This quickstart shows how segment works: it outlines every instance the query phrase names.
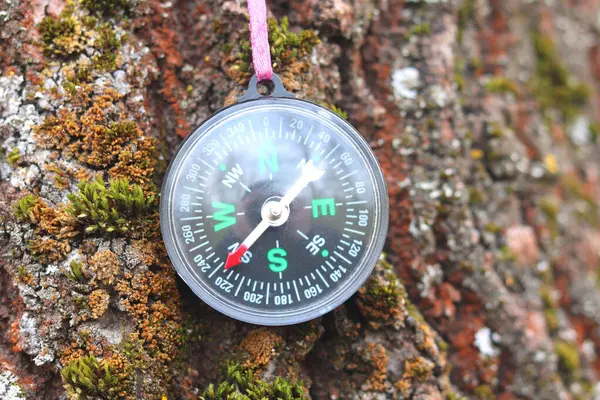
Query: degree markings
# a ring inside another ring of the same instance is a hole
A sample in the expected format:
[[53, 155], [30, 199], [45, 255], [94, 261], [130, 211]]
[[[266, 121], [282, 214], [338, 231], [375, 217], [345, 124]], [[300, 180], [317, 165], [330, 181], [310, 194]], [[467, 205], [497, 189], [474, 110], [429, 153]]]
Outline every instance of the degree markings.
[[[321, 272], [327, 272], [325, 265], [331, 270], [339, 273], [329, 260], [333, 262], [337, 262], [335, 257], [329, 256], [327, 260], [308, 275], [306, 275], [302, 278], [298, 278], [298, 283], [295, 279], [286, 281], [285, 284], [281, 281], [278, 289], [276, 282], [272, 290], [284, 294], [286, 289], [290, 290], [293, 285], [295, 295], [298, 301], [302, 301], [298, 288], [297, 283], [303, 286], [305, 281], [310, 288], [312, 285], [311, 280], [317, 280], [316, 273], [328, 289], [332, 286]], [[340, 146], [339, 143], [329, 150], [324, 147], [324, 143], [319, 140], [310, 141], [314, 126], [311, 126], [308, 132], [304, 137], [304, 144], [310, 143], [309, 147], [321, 156], [323, 160], [329, 160], [328, 164], [333, 166], [333, 171], [338, 177], [345, 172], [343, 167], [339, 168], [344, 162], [332, 157]], [[235, 277], [235, 281], [240, 281], [234, 294], [234, 298], [238, 296], [244, 282], [246, 283], [246, 287], [250, 288], [253, 282], [252, 292], [256, 291], [258, 285], [261, 292], [265, 293], [264, 289], [265, 282], [254, 281], [249, 277], [236, 273]], [[217, 159], [209, 160], [216, 165], [214, 166], [210, 164], [201, 158], [200, 160], [207, 168], [204, 174], [197, 175], [204, 181], [208, 181], [207, 177], [210, 177], [219, 165]], [[348, 259], [339, 253], [344, 252], [345, 248], [340, 245], [351, 246], [349, 242], [340, 238], [339, 243], [332, 252], [335, 255], [348, 264], [353, 265]], [[358, 169], [342, 176], [339, 179], [345, 193], [355, 193], [355, 187], [347, 187], [351, 183], [347, 181], [343, 182], [342, 181], [357, 173]], [[285, 140], [301, 143], [302, 139], [302, 135], [297, 134], [295, 128], [291, 133], [285, 130]], [[339, 202], [334, 204], [337, 206], [357, 204], [364, 204], [368, 201], [346, 201], [345, 203]], [[205, 258], [207, 260], [212, 259], [214, 265], [220, 260], [213, 252]], [[220, 262], [219, 266], [211, 271], [208, 277], [212, 278], [217, 271], [223, 268], [224, 262]], [[353, 219], [358, 219], [357, 215], [347, 213], [355, 209], [346, 208], [346, 218]], [[345, 227], [344, 231], [359, 235], [364, 235], [366, 233]], [[269, 305], [270, 289], [270, 283], [267, 283], [265, 304]], [[248, 119], [248, 124], [252, 133], [252, 140], [257, 140], [255, 131], [252, 126], [252, 122]], [[283, 119], [280, 118], [279, 138], [283, 140]], [[204, 190], [190, 187], [184, 187], [186, 189], [195, 192], [204, 194]], [[297, 229], [297, 233], [305, 240], [310, 240], [309, 236]], [[222, 141], [231, 152], [232, 150], [230, 145], [221, 134]], [[199, 248], [206, 246], [208, 242], [205, 242], [189, 250], [190, 252]], [[238, 181], [244, 190], [251, 192], [250, 188], [242, 182]], [[258, 132], [261, 140], [269, 138], [267, 126], [265, 132], [267, 136], [263, 139], [262, 132]], [[195, 220], [202, 219], [202, 215], [201, 217], [183, 218], [180, 220]], [[239, 144], [245, 146], [243, 138], [238, 136]], [[343, 232], [342, 236], [351, 241], [351, 236]], [[199, 229], [193, 232], [194, 234], [203, 233], [205, 229]], [[231, 271], [225, 279], [230, 279], [235, 271]], [[203, 203], [199, 202], [190, 205], [202, 207]], [[215, 151], [216, 158], [222, 158], [221, 153]], [[346, 226], [355, 224], [350, 221], [345, 221]], [[245, 142], [249, 144], [250, 138], [245, 135]], [[275, 130], [272, 130], [274, 140], [277, 134]], [[237, 148], [238, 143], [232, 139], [233, 144]], [[206, 187], [207, 185], [200, 183], [196, 183], [202, 187]], [[200, 196], [194, 196], [199, 200], [205, 200]], [[353, 195], [345, 195], [347, 199], [353, 197]], [[213, 248], [209, 248], [204, 249], [207, 253]], [[244, 215], [244, 212], [239, 212], [235, 215]], [[195, 224], [199, 226], [204, 224], [202, 222]], [[209, 218], [213, 215], [206, 215], [205, 218]], [[281, 280], [282, 278], [282, 273], [278, 273]], [[304, 206], [304, 208], [312, 208], [312, 206]], [[226, 155], [226, 151], [220, 150]], [[279, 247], [279, 241], [277, 241], [277, 247]], [[199, 209], [194, 212], [201, 212]], [[273, 179], [272, 175], [268, 178]]]
[[312, 127], [310, 128], [304, 141], [304, 145], [306, 145], [308, 140], [310, 137], [314, 128], [314, 126], [310, 126]]
[[245, 277], [242, 277], [242, 278], [234, 295], [235, 296], [237, 296], [242, 285], [244, 281]]
[[316, 272], [319, 276], [326, 286], [328, 288], [330, 287], [328, 283], [324, 278], [318, 269], [317, 268]]

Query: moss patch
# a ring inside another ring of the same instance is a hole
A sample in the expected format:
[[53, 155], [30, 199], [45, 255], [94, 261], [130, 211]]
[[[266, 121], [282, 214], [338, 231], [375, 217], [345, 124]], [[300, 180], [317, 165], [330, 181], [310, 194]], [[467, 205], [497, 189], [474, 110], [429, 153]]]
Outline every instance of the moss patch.
[[43, 44], [43, 49], [46, 56], [67, 56], [79, 53], [84, 49], [85, 39], [80, 22], [73, 16], [74, 8], [72, 3], [66, 6], [58, 18], [48, 16], [44, 17], [38, 26], [38, 28]]
[[145, 194], [141, 186], [135, 184], [131, 185], [127, 179], [111, 180], [107, 186], [102, 179], [90, 183], [82, 182], [79, 186], [79, 193], [72, 193], [67, 196], [71, 203], [66, 208], [66, 212], [77, 220], [85, 233], [111, 233], [116, 232], [123, 233], [128, 232], [137, 221], [152, 210], [155, 202], [155, 196]]
[[[306, 58], [311, 52], [314, 46], [321, 42], [317, 35], [313, 30], [302, 30], [297, 33], [289, 30], [289, 21], [287, 17], [283, 17], [280, 23], [274, 19], [268, 19], [268, 30], [272, 65], [275, 72], [280, 73], [288, 69], [302, 70], [308, 68], [309, 64], [298, 65], [297, 63], [302, 59]], [[232, 78], [240, 83], [245, 83], [250, 77], [252, 61], [252, 56], [250, 42], [246, 38], [235, 52], [230, 45], [224, 46], [223, 51], [230, 54], [235, 64], [230, 68], [229, 73]], [[244, 34], [243, 37], [247, 38], [250, 34]]]
[[93, 57], [93, 67], [97, 70], [102, 72], [115, 70], [117, 67], [117, 61], [118, 51], [121, 45], [121, 41], [117, 38], [116, 33], [110, 26], [109, 24], [103, 24], [99, 27], [98, 32], [99, 36], [95, 42], [95, 46], [99, 51], [101, 53]]
[[216, 385], [210, 384], [200, 397], [201, 400], [217, 400], [228, 399], [261, 400], [269, 399], [286, 400], [302, 400], [310, 398], [305, 392], [301, 383], [291, 383], [282, 378], [278, 377], [271, 383], [256, 379], [251, 371], [245, 369], [239, 365], [231, 363], [227, 367], [226, 373], [224, 379]]
[[123, 357], [117, 356], [99, 361], [94, 355], [89, 355], [74, 360], [65, 365], [61, 371], [61, 375], [67, 395], [70, 399], [88, 399], [95, 398], [110, 399], [133, 398], [131, 385], [132, 381], [130, 378], [131, 370], [127, 362]]
[[532, 82], [535, 93], [542, 110], [551, 109], [559, 110], [564, 121], [568, 123], [581, 113], [581, 109], [586, 105], [590, 94], [588, 88], [584, 85], [576, 81], [569, 73], [567, 69], [561, 61], [556, 50], [555, 45], [551, 39], [539, 33], [533, 33], [533, 39], [534, 47], [537, 59], [536, 68], [536, 76]]
[[564, 341], [557, 341], [554, 345], [554, 350], [558, 357], [558, 363], [562, 374], [568, 377], [572, 377], [580, 367], [581, 363], [577, 348], [574, 344]]
[[501, 93], [499, 94], [507, 93], [511, 93], [516, 96], [519, 94], [519, 86], [513, 81], [505, 77], [497, 76], [489, 81], [485, 86], [488, 91], [492, 93]]
[[10, 165], [14, 168], [18, 166], [21, 162], [22, 161], [20, 153], [18, 149], [19, 148], [14, 148], [9, 152], [7, 154], [7, 160]]
[[81, 0], [81, 4], [83, 8], [87, 9], [89, 12], [104, 15], [110, 15], [115, 13], [121, 10], [125, 12], [129, 12], [132, 8], [134, 4], [131, 0]]

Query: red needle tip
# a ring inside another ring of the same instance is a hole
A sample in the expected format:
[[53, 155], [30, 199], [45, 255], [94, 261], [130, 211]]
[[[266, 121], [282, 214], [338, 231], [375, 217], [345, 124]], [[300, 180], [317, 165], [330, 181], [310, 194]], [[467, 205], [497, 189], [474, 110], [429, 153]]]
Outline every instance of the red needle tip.
[[225, 270], [229, 269], [240, 264], [242, 256], [245, 254], [248, 248], [244, 245], [240, 245], [235, 251], [231, 252], [229, 252], [225, 263]]

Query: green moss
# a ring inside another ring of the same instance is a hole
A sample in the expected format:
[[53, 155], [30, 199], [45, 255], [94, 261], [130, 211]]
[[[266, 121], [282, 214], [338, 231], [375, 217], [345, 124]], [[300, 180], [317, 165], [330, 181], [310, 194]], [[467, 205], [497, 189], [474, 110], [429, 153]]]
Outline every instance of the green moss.
[[110, 15], [120, 10], [127, 12], [131, 11], [132, 7], [132, 0], [81, 0], [81, 5], [90, 12], [99, 14], [104, 15]]
[[412, 26], [408, 32], [406, 33], [405, 38], [408, 39], [413, 36], [417, 35], [426, 35], [430, 33], [431, 31], [430, 24], [428, 23], [422, 23], [424, 24], [419, 24]]
[[110, 180], [108, 187], [102, 179], [89, 183], [84, 182], [79, 185], [79, 193], [66, 196], [71, 201], [65, 210], [81, 223], [86, 233], [100, 232], [105, 233], [119, 232], [123, 233], [129, 230], [132, 220], [140, 217], [151, 209], [154, 204], [155, 196], [153, 195], [147, 197], [140, 186], [136, 184], [131, 185], [127, 179]]
[[31, 213], [31, 211], [38, 202], [38, 198], [31, 194], [23, 197], [14, 203], [13, 208], [13, 213], [17, 219], [21, 221], [30, 223], [34, 222]]
[[115, 30], [112, 29], [109, 24], [102, 24], [98, 29], [99, 36], [94, 45], [94, 47], [98, 49], [100, 54], [93, 57], [93, 68], [102, 72], [115, 70], [117, 67], [117, 55], [121, 45], [121, 41], [117, 38]]
[[66, 6], [57, 19], [51, 16], [44, 17], [38, 26], [38, 30], [42, 40], [44, 53], [48, 56], [66, 56], [76, 54], [82, 51], [84, 47], [84, 39], [79, 21], [73, 15], [74, 7], [72, 3]]
[[576, 370], [580, 368], [580, 363], [581, 363], [577, 348], [574, 344], [564, 341], [557, 341], [554, 345], [554, 350], [558, 358], [558, 362], [559, 368], [563, 374], [567, 375], [568, 377], [572, 377], [576, 371]]
[[539, 294], [543, 304], [544, 308], [544, 313], [547, 326], [549, 331], [553, 332], [557, 330], [559, 326], [559, 322], [555, 304], [551, 292], [551, 287], [548, 285], [544, 285], [539, 289]]
[[289, 31], [289, 22], [287, 17], [283, 17], [279, 25], [275, 19], [268, 19], [269, 42], [271, 45], [271, 53], [274, 64], [283, 64], [302, 56], [308, 55], [316, 44], [321, 43], [315, 32], [311, 30], [303, 30], [298, 33]]
[[481, 385], [475, 388], [473, 393], [477, 399], [482, 400], [492, 400], [496, 398], [496, 397], [493, 392], [489, 385]]
[[532, 82], [535, 93], [542, 110], [551, 109], [558, 110], [561, 114], [564, 121], [568, 123], [581, 113], [581, 109], [586, 105], [590, 94], [588, 88], [571, 77], [567, 69], [561, 61], [558, 55], [554, 44], [551, 39], [539, 33], [534, 33], [533, 38], [534, 46], [537, 59], [536, 68], [536, 76]]
[[14, 147], [7, 155], [7, 160], [10, 165], [14, 168], [20, 164], [22, 160], [18, 148]]
[[499, 249], [497, 259], [500, 261], [511, 262], [515, 262], [517, 258], [510, 248], [507, 246], [503, 246]]
[[334, 105], [335, 104], [324, 103], [326, 102], [320, 104], [323, 106], [329, 109], [342, 118], [347, 120], [348, 118], [348, 114], [340, 108]]
[[511, 93], [516, 96], [519, 94], [519, 86], [513, 81], [505, 77], [497, 76], [489, 81], [485, 86], [485, 87], [489, 92], [502, 94], [505, 93]]
[[209, 386], [200, 397], [200, 400], [220, 400], [224, 399], [255, 400], [298, 400], [309, 399], [304, 390], [302, 384], [298, 383], [294, 384], [290, 383], [283, 378], [277, 377], [272, 384], [256, 379], [251, 371], [242, 367], [237, 364], [229, 363], [227, 369], [225, 379], [216, 385], [210, 384]]
[[467, 398], [455, 392], [448, 392], [446, 395], [446, 399], [449, 400], [467, 400]]
[[84, 269], [84, 265], [80, 262], [75, 260], [70, 263], [69, 268], [64, 274], [70, 279], [77, 282], [82, 282], [86, 281], [87, 277]]
[[69, 362], [61, 371], [61, 377], [69, 398], [74, 399], [92, 399], [96, 398], [109, 399], [116, 399], [123, 398], [123, 394], [127, 392], [130, 386], [130, 382], [128, 378], [121, 376], [110, 362], [103, 361], [99, 362], [94, 355], [88, 355]]
[[[268, 19], [268, 28], [270, 49], [273, 67], [276, 72], [280, 72], [300, 58], [305, 57], [310, 54], [314, 46], [321, 42], [317, 35], [313, 30], [302, 30], [297, 33], [289, 30], [289, 21], [287, 17], [283, 17], [280, 23], [273, 19]], [[238, 70], [246, 75], [250, 70], [252, 56], [250, 43], [248, 40], [241, 43], [238, 58], [233, 68]]]

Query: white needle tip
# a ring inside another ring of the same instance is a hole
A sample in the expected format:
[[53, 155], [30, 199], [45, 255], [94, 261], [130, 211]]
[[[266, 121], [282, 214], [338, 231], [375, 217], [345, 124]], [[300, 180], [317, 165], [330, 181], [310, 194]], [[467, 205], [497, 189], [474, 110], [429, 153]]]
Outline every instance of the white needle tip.
[[318, 180], [324, 175], [325, 171], [316, 167], [311, 159], [302, 167], [302, 175], [306, 177], [306, 178], [309, 182], [313, 182]]

